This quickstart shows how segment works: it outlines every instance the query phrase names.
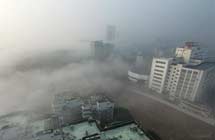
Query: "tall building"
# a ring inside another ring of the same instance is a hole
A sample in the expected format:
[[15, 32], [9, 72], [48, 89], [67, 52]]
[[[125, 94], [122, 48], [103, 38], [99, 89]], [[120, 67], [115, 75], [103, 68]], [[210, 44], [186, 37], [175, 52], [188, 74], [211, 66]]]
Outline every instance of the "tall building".
[[183, 66], [182, 64], [178, 64], [172, 63], [169, 67], [168, 73], [167, 74], [167, 78], [165, 82], [165, 92], [167, 92], [171, 95], [175, 94], [177, 86], [179, 82], [179, 78], [180, 76], [181, 70]]
[[215, 63], [211, 63], [205, 62], [198, 65], [192, 66], [185, 66], [181, 68], [181, 72], [176, 90], [175, 92], [172, 92], [173, 96], [185, 99], [192, 101], [200, 101], [204, 100], [206, 95], [203, 93], [208, 93], [206, 92], [210, 89], [208, 88], [213, 88], [214, 83], [210, 81], [214, 79], [211, 78], [215, 78]]
[[164, 91], [164, 87], [166, 80], [167, 75], [169, 67], [170, 63], [171, 65], [172, 59], [170, 58], [153, 58], [151, 69], [150, 77], [149, 82], [149, 88], [152, 88], [150, 89], [157, 91], [155, 92], [162, 93]]
[[106, 31], [106, 41], [110, 43], [113, 43], [115, 41], [116, 31], [116, 27], [112, 25], [108, 25]]
[[210, 82], [211, 77], [215, 77], [215, 62], [206, 62], [206, 52], [204, 48], [200, 47], [198, 43], [190, 42], [186, 42], [184, 47], [176, 48], [175, 58], [154, 58], [152, 64], [150, 79], [149, 84], [149, 88], [159, 93], [163, 92], [167, 93], [172, 97], [183, 99], [194, 102], [198, 101], [200, 102], [205, 99], [207, 92], [208, 91], [215, 86], [214, 82]]
[[204, 47], [200, 46], [200, 44], [196, 42], [186, 42], [184, 46], [182, 47], [180, 47], [176, 48], [176, 52], [175, 54], [176, 58], [183, 58], [184, 62], [188, 64], [189, 63], [193, 63], [191, 62], [198, 60], [202, 60], [202, 62], [205, 58], [206, 60], [207, 54], [206, 49]]
[[94, 41], [91, 43], [92, 51], [92, 56], [93, 56], [95, 60], [100, 61], [104, 61], [108, 59], [111, 55], [113, 53], [114, 45], [110, 43], [105, 43], [102, 41]]

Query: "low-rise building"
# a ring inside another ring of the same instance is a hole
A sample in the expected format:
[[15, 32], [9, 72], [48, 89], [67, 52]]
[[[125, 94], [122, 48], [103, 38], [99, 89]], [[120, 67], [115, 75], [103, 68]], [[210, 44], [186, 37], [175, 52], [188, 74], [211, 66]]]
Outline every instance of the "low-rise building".
[[96, 111], [96, 116], [97, 120], [98, 120], [102, 123], [107, 123], [112, 121], [113, 120], [114, 112], [114, 103], [113, 103], [109, 101], [99, 101], [97, 102]]
[[81, 107], [83, 103], [83, 101], [79, 98], [74, 98], [68, 97], [61, 95], [56, 95], [52, 105], [54, 115], [58, 116], [61, 125], [62, 124], [67, 124], [73, 122], [82, 118], [81, 115]]
[[144, 60], [142, 55], [140, 54], [138, 55], [137, 55], [135, 64], [131, 66], [131, 67], [128, 72], [128, 79], [134, 82], [138, 82], [143, 83], [148, 82], [149, 78], [149, 75], [147, 69], [146, 71], [147, 67], [147, 63]]
[[61, 131], [57, 131], [60, 133], [55, 133], [53, 130], [53, 133], [48, 133], [41, 135], [36, 136], [38, 137], [34, 137], [34, 140], [50, 140], [54, 139], [54, 140], [58, 138], [58, 139], [71, 140], [152, 140], [150, 135], [145, 132], [141, 129], [140, 129], [136, 123], [132, 122], [120, 125], [115, 127], [111, 127], [107, 129], [103, 130], [100, 130], [97, 125], [96, 122], [80, 122], [80, 123], [68, 125], [68, 126], [63, 127]]
[[88, 119], [92, 117], [93, 115], [93, 109], [91, 104], [84, 104], [84, 106], [83, 104], [81, 108], [82, 110], [82, 118], [84, 119]]

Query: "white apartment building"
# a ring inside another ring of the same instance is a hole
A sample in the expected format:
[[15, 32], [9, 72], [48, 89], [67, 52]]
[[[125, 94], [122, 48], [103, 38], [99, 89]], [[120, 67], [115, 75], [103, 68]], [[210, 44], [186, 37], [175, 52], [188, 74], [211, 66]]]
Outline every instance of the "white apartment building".
[[154, 58], [152, 64], [150, 77], [149, 84], [149, 88], [159, 93], [163, 92], [167, 93], [172, 97], [183, 99], [194, 102], [204, 99], [206, 95], [202, 93], [207, 93], [210, 89], [214, 88], [215, 84], [212, 82], [215, 78], [215, 62], [207, 62], [205, 58], [206, 58], [206, 51], [202, 48], [196, 43], [192, 42], [186, 42], [184, 47], [176, 48], [176, 54], [174, 58]]
[[162, 93], [164, 91], [164, 87], [166, 80], [167, 75], [169, 67], [172, 61], [172, 59], [170, 58], [153, 58], [153, 60], [151, 70], [149, 82], [149, 88], [150, 88], [155, 91], [159, 93]]
[[203, 95], [215, 85], [213, 82], [214, 79], [212, 78], [215, 78], [215, 63], [209, 63], [205, 62], [198, 65], [192, 66], [186, 66], [182, 67], [178, 83], [175, 93], [172, 93], [173, 96], [188, 100], [193, 102], [196, 101], [200, 101], [205, 98], [206, 95]]
[[169, 93], [171, 96], [175, 95], [176, 90], [179, 82], [179, 78], [180, 76], [181, 70], [183, 66], [182, 64], [178, 64], [172, 63], [169, 68], [167, 75], [167, 78], [165, 84], [165, 91]]

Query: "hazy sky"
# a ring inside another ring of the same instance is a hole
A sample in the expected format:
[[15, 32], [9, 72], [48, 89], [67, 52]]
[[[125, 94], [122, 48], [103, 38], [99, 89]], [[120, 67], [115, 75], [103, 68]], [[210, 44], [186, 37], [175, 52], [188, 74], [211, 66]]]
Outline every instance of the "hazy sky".
[[105, 34], [105, 28], [107, 24], [112, 24], [117, 26], [119, 40], [123, 42], [153, 41], [158, 39], [183, 41], [181, 40], [191, 40], [203, 42], [205, 44], [212, 45], [214, 41], [215, 30], [214, 26], [215, 12], [215, 4], [214, 0], [0, 0], [0, 47], [21, 47], [32, 48], [54, 46], [70, 45], [81, 39], [103, 39]]

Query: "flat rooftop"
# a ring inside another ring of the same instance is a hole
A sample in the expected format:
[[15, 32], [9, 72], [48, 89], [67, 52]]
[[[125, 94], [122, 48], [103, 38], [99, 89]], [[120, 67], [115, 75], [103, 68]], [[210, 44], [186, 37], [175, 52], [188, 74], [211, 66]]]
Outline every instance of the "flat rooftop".
[[215, 67], [215, 62], [206, 62], [196, 65], [185, 66], [185, 68], [188, 68], [202, 70], [206, 70], [212, 67]]
[[[100, 131], [97, 126], [96, 123], [97, 122], [80, 122], [82, 123], [74, 124], [70, 125], [63, 128], [62, 131], [64, 132], [64, 136], [65, 140], [80, 140], [85, 137], [95, 135], [101, 136], [99, 140], [108, 140], [112, 139], [117, 140], [150, 140], [142, 130], [134, 123], [128, 124], [114, 128], [103, 131]], [[39, 135], [38, 137], [31, 138], [34, 140], [57, 140], [63, 137], [62, 136], [61, 134], [55, 135], [54, 133], [50, 133], [48, 134]]]
[[103, 133], [101, 133], [101, 140], [115, 139], [118, 140], [150, 140], [145, 134], [143, 131], [138, 128], [136, 124], [132, 123], [132, 124], [127, 125], [113, 129], [106, 131]]
[[65, 133], [71, 138], [74, 140], [78, 140], [86, 136], [89, 136], [95, 134], [99, 134], [101, 138], [99, 139], [102, 140], [114, 139], [121, 140], [150, 140], [141, 129], [139, 129], [135, 123], [133, 123], [119, 127], [104, 131], [101, 132], [97, 127], [96, 123], [94, 122], [90, 123], [86, 122], [84, 122], [77, 124], [68, 126], [63, 128], [64, 133]]
[[72, 138], [74, 140], [79, 140], [84, 137], [87, 136], [95, 134], [99, 134], [100, 132], [96, 125], [96, 123], [94, 122], [88, 123], [90, 122], [84, 122], [80, 123], [68, 126], [63, 128], [64, 133], [67, 133], [71, 139]]

